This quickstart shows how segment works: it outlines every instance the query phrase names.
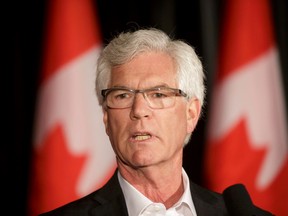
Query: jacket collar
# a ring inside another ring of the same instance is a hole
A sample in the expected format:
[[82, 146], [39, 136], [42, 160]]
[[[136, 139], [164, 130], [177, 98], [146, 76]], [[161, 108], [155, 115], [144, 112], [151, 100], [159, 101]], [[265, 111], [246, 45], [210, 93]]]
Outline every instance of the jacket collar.
[[128, 216], [128, 213], [123, 193], [120, 186], [117, 175], [117, 168], [110, 180], [100, 189], [95, 193], [93, 198], [97, 201], [100, 205], [96, 207], [91, 211], [92, 215], [103, 216]]
[[197, 215], [201, 215], [218, 216], [228, 215], [222, 195], [218, 194], [217, 194], [198, 185], [190, 181], [190, 188]]
[[[100, 205], [95, 207], [92, 211], [90, 215], [105, 216], [128, 216], [128, 212], [125, 201], [123, 192], [122, 192], [119, 181], [117, 176], [118, 168], [116, 170], [111, 178], [104, 187], [100, 189], [95, 193], [93, 197]], [[190, 188], [193, 200], [194, 205], [198, 216], [204, 215], [215, 216], [220, 216], [227, 215], [225, 205], [222, 196], [201, 187], [190, 181]]]

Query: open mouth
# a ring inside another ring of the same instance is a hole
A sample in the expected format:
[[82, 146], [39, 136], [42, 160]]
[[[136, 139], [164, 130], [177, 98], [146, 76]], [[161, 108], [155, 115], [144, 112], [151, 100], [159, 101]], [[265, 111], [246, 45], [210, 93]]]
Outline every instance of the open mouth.
[[152, 137], [151, 136], [150, 134], [140, 134], [142, 135], [138, 134], [140, 135], [134, 135], [133, 138], [134, 140], [141, 141], [146, 140]]

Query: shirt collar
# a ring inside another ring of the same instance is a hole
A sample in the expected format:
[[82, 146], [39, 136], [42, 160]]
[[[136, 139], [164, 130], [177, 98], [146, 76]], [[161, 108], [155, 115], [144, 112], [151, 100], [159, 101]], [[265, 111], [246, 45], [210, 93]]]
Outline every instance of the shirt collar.
[[122, 177], [119, 171], [118, 172], [118, 177], [120, 185], [124, 194], [125, 199], [127, 206], [128, 211], [128, 215], [139, 215], [142, 209], [149, 205], [153, 202], [146, 197], [141, 193], [134, 187]]
[[[127, 207], [129, 215], [139, 215], [141, 211], [149, 205], [153, 203], [151, 200], [146, 197], [122, 177], [119, 171], [118, 172], [118, 177], [120, 185], [124, 194], [125, 200], [127, 204]], [[186, 203], [189, 207], [192, 213], [192, 215], [196, 215], [196, 212], [194, 204], [192, 200], [192, 197], [190, 189], [189, 179], [187, 174], [184, 169], [183, 167], [182, 169], [182, 173], [184, 188], [184, 192], [182, 196], [179, 200], [173, 207], [178, 207], [182, 202]]]

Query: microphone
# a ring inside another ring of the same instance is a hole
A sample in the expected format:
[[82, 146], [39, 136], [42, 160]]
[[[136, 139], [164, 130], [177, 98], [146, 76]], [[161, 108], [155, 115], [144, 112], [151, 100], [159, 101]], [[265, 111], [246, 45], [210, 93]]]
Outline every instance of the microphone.
[[271, 216], [274, 215], [270, 213], [255, 206], [252, 201], [248, 192], [243, 184], [236, 184], [227, 188], [223, 191], [223, 195], [224, 199], [229, 215], [234, 216]]

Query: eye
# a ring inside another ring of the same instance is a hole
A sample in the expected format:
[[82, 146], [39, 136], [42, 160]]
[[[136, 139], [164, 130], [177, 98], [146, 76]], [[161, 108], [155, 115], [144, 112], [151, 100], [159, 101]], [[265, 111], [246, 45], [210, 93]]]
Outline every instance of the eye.
[[121, 100], [128, 99], [132, 97], [133, 97], [133, 93], [126, 91], [122, 90], [118, 90], [114, 92], [113, 93], [112, 95], [115, 100]]
[[169, 96], [167, 93], [167, 92], [159, 90], [155, 91], [153, 91], [149, 92], [149, 96], [150, 98], [159, 99], [165, 98]]

